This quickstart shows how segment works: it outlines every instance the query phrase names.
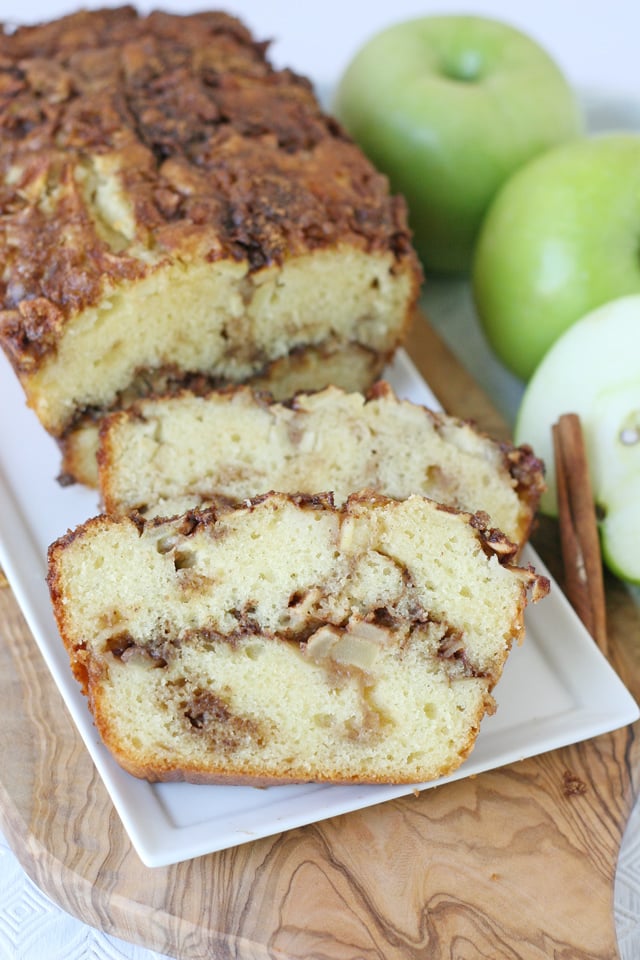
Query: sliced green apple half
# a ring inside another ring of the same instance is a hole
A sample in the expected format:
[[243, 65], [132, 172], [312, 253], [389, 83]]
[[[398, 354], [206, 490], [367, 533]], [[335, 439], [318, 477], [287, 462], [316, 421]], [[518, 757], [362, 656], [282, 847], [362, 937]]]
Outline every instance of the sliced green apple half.
[[562, 414], [571, 412], [579, 415], [582, 424], [594, 496], [599, 516], [603, 558], [608, 567], [623, 579], [640, 584], [640, 294], [614, 300], [593, 311], [572, 325], [551, 347], [537, 368], [525, 391], [517, 417], [514, 433], [517, 444], [529, 443], [546, 464], [548, 489], [541, 499], [541, 511], [555, 516], [557, 508], [551, 427]]

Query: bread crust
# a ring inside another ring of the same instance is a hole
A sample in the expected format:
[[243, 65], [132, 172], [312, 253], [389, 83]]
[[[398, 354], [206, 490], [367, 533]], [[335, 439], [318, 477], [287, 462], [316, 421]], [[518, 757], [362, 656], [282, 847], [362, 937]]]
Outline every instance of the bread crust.
[[[0, 341], [19, 375], [30, 376], [56, 352], [68, 326], [82, 311], [103, 301], [111, 289], [142, 280], [175, 260], [243, 263], [249, 276], [299, 256], [343, 245], [370, 253], [391, 253], [398, 270], [412, 274], [414, 301], [420, 278], [407, 227], [404, 200], [389, 196], [387, 180], [375, 170], [335, 120], [322, 112], [308, 81], [289, 70], [275, 70], [266, 59], [267, 43], [256, 42], [240, 22], [222, 13], [201, 13], [183, 17], [159, 12], [140, 17], [131, 6], [112, 10], [86, 11], [0, 36], [0, 205], [5, 229], [0, 236], [3, 277], [0, 286]], [[114, 176], [126, 205], [111, 209], [100, 193], [104, 176]]]

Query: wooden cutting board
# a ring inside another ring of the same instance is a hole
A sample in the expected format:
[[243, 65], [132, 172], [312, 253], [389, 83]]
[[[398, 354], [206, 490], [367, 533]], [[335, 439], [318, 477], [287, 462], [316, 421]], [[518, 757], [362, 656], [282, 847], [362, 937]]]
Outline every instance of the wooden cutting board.
[[[25, 871], [46, 894], [72, 914], [105, 931], [179, 958], [311, 960], [504, 960], [611, 960], [618, 956], [613, 915], [613, 884], [619, 845], [640, 780], [639, 725], [452, 784], [167, 868], [146, 869], [136, 856], [8, 588], [0, 591], [0, 714], [2, 753], [0, 772], [0, 823]], [[494, 435], [505, 435], [505, 427], [491, 405], [424, 320], [418, 320], [408, 348], [414, 360], [448, 411], [475, 420]], [[640, 694], [640, 612], [622, 585], [611, 578], [606, 582], [612, 663], [637, 699]], [[555, 525], [544, 520], [533, 540], [555, 576], [560, 577]]]

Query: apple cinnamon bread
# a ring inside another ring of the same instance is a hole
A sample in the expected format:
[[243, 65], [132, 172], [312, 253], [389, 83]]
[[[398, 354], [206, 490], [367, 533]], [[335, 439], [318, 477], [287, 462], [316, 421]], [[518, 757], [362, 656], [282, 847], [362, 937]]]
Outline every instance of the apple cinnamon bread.
[[366, 396], [331, 387], [313, 394], [300, 394], [288, 403], [272, 402], [245, 387], [211, 392], [206, 397], [185, 393], [175, 397], [147, 398], [102, 420], [98, 459], [101, 494], [105, 511], [112, 514], [140, 513], [146, 516], [177, 514], [218, 500], [238, 501], [274, 490], [311, 494], [330, 490], [339, 505], [355, 492], [367, 487], [399, 500], [416, 493], [471, 512], [486, 511], [494, 525], [520, 546], [527, 539], [544, 484], [542, 464], [526, 445], [518, 448], [495, 441], [469, 423], [398, 398], [388, 383], [380, 380]]
[[278, 399], [334, 382], [351, 390], [369, 386], [405, 337], [422, 276], [408, 233], [405, 206], [334, 119], [323, 113], [306, 78], [270, 65], [265, 43], [257, 42], [239, 21], [222, 13], [140, 15], [131, 7], [80, 12], [40, 25], [0, 33], [0, 259], [0, 342], [21, 381], [29, 404], [65, 452], [65, 479], [95, 480], [96, 422], [102, 414], [150, 392], [245, 382], [269, 389]]
[[524, 605], [545, 595], [549, 582], [532, 571], [511, 565], [513, 546], [477, 516], [458, 512], [421, 497], [398, 501], [363, 492], [336, 508], [329, 498], [271, 494], [234, 508], [195, 511], [166, 521], [97, 516], [53, 544], [49, 552], [49, 586], [60, 632], [104, 743], [127, 771], [150, 780], [265, 784], [292, 781], [373, 782], [424, 782], [455, 770], [472, 749], [484, 714], [494, 709], [492, 693], [514, 640], [522, 639]]

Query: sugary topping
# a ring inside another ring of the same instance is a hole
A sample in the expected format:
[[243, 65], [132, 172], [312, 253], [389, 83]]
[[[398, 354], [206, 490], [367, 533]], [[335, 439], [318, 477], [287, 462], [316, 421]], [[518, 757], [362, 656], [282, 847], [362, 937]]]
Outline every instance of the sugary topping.
[[389, 197], [386, 179], [376, 172], [334, 120], [321, 111], [308, 81], [287, 70], [275, 70], [266, 59], [266, 44], [255, 42], [239, 21], [219, 12], [181, 17], [160, 12], [142, 18], [129, 6], [118, 9], [82, 12], [45, 24], [0, 34], [0, 254], [4, 268], [0, 276], [0, 326], [22, 364], [31, 365], [54, 346], [68, 317], [100, 299], [108, 285], [140, 277], [168, 259], [233, 258], [255, 271], [296, 254], [344, 241], [366, 250], [387, 250], [412, 260], [403, 201]]

